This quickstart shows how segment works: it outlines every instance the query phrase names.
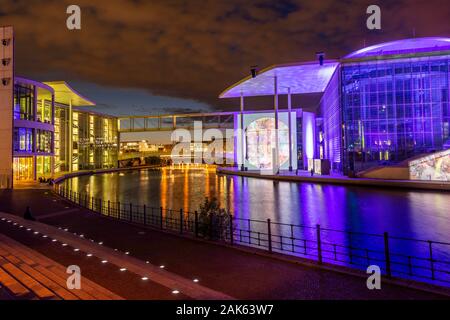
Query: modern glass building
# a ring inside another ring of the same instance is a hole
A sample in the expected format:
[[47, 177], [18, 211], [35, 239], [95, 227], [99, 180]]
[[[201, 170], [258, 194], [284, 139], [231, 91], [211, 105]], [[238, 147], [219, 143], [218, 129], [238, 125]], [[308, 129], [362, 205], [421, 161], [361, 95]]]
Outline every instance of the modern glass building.
[[343, 121], [345, 128], [344, 160], [348, 170], [361, 171], [379, 163], [391, 164], [400, 162], [420, 154], [428, 154], [450, 147], [449, 125], [450, 121], [449, 87], [450, 39], [414, 39], [392, 42], [358, 51], [347, 56], [343, 61], [341, 74], [342, 80], [341, 86]]
[[13, 93], [13, 158], [13, 174], [15, 180], [34, 180], [39, 176], [46, 176], [52, 173], [54, 150], [54, 137], [55, 125], [54, 116], [55, 112], [54, 97], [54, 90], [48, 85], [20, 77], [15, 77]]
[[14, 117], [13, 144], [13, 175], [14, 181], [27, 181], [42, 178], [48, 178], [59, 172], [70, 172], [89, 169], [111, 168], [117, 166], [118, 148], [117, 118], [110, 116], [82, 110], [81, 106], [91, 106], [95, 104], [83, 97], [64, 82], [52, 82], [42, 83], [15, 76], [13, 113]]
[[[317, 61], [272, 66], [258, 72], [256, 77], [248, 76], [225, 90], [219, 97], [224, 98], [240, 98], [241, 113], [244, 112], [245, 98], [249, 97], [270, 95], [274, 97], [273, 119], [277, 119], [279, 115], [278, 98], [286, 94], [288, 103], [281, 111], [296, 109], [297, 122], [293, 127], [297, 127], [297, 134], [305, 134], [305, 128], [300, 128], [306, 124], [312, 127], [313, 133], [298, 139], [295, 146], [291, 138], [292, 154], [292, 159], [297, 153], [297, 164], [300, 169], [311, 169], [312, 163], [327, 162], [333, 172], [349, 175], [362, 174], [375, 168], [398, 167], [407, 170], [393, 178], [408, 178], [408, 163], [416, 158], [450, 148], [450, 112], [449, 89], [450, 38], [438, 38], [434, 37], [409, 39], [384, 43], [368, 47], [354, 52], [339, 60], [326, 60], [321, 64]], [[303, 94], [321, 94], [320, 104], [314, 106], [292, 105], [292, 97]], [[236, 160], [241, 164], [245, 164], [249, 154], [244, 154]], [[248, 138], [245, 133], [248, 128], [243, 126], [244, 140]], [[304, 111], [313, 111], [313, 120], [310, 114]], [[441, 176], [450, 176], [450, 172]]]

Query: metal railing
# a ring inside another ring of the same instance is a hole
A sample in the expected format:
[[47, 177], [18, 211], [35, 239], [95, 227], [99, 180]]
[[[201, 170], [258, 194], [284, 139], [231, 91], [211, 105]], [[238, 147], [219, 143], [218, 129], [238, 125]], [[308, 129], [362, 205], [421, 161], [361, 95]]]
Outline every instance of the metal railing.
[[55, 185], [55, 191], [63, 197], [76, 204], [108, 217], [124, 221], [151, 226], [164, 230], [187, 234], [197, 237], [245, 245], [270, 251], [293, 255], [317, 261], [320, 265], [324, 262], [366, 270], [369, 265], [378, 265], [386, 277], [393, 277], [408, 278], [444, 286], [450, 287], [450, 243], [438, 241], [424, 240], [392, 236], [385, 232], [381, 234], [375, 234], [326, 228], [319, 225], [313, 226], [288, 224], [275, 222], [270, 219], [265, 220], [244, 219], [231, 216], [225, 217], [206, 217], [197, 211], [191, 212], [182, 209], [178, 210], [127, 203], [115, 202], [92, 197], [87, 193], [79, 193], [66, 188], [61, 185]]

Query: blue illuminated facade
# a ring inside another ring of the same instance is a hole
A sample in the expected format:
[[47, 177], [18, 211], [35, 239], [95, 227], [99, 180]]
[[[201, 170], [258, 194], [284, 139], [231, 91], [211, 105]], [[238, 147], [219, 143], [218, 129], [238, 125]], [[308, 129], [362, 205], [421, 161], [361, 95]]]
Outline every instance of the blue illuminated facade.
[[[307, 121], [311, 130], [305, 138], [305, 128], [297, 131], [303, 137], [297, 140], [297, 157], [303, 158], [298, 163], [298, 167], [309, 171], [313, 162], [325, 167], [329, 167], [333, 173], [362, 176], [368, 173], [367, 169], [394, 165], [406, 169], [397, 171], [397, 179], [408, 179], [407, 163], [420, 155], [429, 154], [450, 148], [450, 99], [449, 95], [450, 77], [450, 38], [429, 37], [408, 39], [378, 44], [358, 50], [338, 60], [315, 61], [276, 65], [271, 66], [258, 72], [256, 77], [248, 76], [231, 86], [221, 93], [220, 98], [240, 98], [242, 111], [244, 107], [244, 97], [274, 96], [274, 116], [278, 110], [278, 95], [287, 95], [289, 102], [292, 95], [311, 94], [322, 94], [319, 106], [310, 106], [292, 105], [296, 109], [315, 112], [314, 120]], [[304, 118], [303, 112], [299, 111], [298, 118]]]
[[341, 104], [344, 129], [344, 172], [358, 172], [374, 166], [395, 164], [420, 154], [430, 153], [448, 148], [450, 144], [449, 125], [450, 121], [449, 74], [450, 55], [432, 54], [428, 55], [422, 53], [418, 57], [416, 53], [407, 57], [399, 57], [380, 59], [380, 55], [369, 60], [357, 61], [341, 64]]

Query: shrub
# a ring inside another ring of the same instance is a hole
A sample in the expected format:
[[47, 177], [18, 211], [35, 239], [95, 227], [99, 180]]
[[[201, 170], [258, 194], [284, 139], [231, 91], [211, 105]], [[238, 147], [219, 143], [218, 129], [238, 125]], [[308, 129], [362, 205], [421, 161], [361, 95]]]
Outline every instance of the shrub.
[[218, 203], [216, 198], [210, 199], [206, 197], [204, 201], [200, 206], [200, 209], [198, 215], [198, 227], [199, 235], [212, 240], [226, 239], [232, 219], [231, 215], [224, 209], [219, 207]]

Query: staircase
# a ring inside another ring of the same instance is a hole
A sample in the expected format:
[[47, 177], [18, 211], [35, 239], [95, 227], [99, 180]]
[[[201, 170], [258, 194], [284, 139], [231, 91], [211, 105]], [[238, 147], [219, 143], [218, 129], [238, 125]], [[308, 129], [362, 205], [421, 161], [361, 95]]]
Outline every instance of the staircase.
[[84, 278], [82, 288], [77, 290], [69, 290], [66, 285], [67, 277], [66, 268], [54, 261], [4, 235], [0, 234], [0, 297], [13, 300], [116, 300], [122, 298], [91, 281]]

